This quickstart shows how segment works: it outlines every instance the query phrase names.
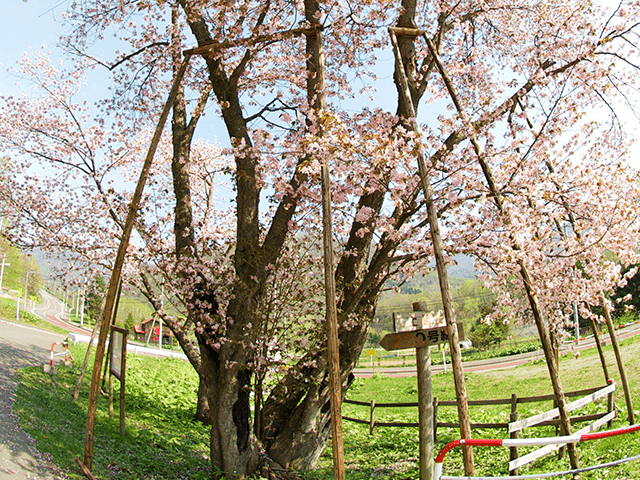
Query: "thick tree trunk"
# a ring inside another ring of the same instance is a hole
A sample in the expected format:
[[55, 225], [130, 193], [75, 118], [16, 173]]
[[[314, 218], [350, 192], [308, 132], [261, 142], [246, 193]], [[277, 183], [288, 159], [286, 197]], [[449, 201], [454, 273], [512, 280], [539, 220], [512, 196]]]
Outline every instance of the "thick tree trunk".
[[211, 425], [210, 444], [210, 453], [213, 469], [229, 477], [243, 478], [256, 472], [259, 466], [259, 453], [258, 442], [253, 431], [250, 405], [251, 371], [245, 367], [247, 358], [244, 350], [231, 342], [220, 346], [212, 345], [212, 337], [204, 333], [199, 335], [202, 363], [201, 372], [206, 385], [207, 401], [211, 408], [208, 416]]
[[194, 416], [195, 419], [205, 424], [211, 424], [210, 409], [209, 400], [206, 387], [206, 381], [204, 375], [199, 375], [199, 383], [197, 397], [197, 401], [196, 412]]
[[[266, 401], [262, 414], [263, 422], [262, 436], [265, 449], [268, 455], [282, 467], [297, 470], [307, 470], [314, 466], [325, 447], [331, 431], [330, 416], [330, 396], [326, 349], [306, 356], [302, 362], [306, 364], [315, 362], [315, 368], [307, 368], [297, 373], [292, 370], [274, 390]], [[343, 397], [354, 378], [352, 373], [367, 337], [368, 327], [374, 311], [371, 302], [361, 309], [361, 323], [350, 329], [346, 329], [340, 321], [340, 369]], [[300, 377], [305, 379], [302, 383]]]

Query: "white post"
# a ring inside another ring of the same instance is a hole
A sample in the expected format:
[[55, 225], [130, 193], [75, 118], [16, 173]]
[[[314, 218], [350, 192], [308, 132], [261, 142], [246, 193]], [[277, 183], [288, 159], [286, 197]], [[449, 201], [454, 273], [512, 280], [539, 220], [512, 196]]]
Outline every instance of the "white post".
[[81, 309], [80, 321], [80, 325], [81, 327], [83, 326], [84, 314], [85, 298], [86, 294], [86, 282], [83, 286], [82, 292], [81, 305], [80, 309]]
[[16, 307], [16, 322], [19, 322], [19, 313], [20, 309], [19, 302], [20, 304], [20, 299], [18, 296]]
[[2, 263], [0, 269], [0, 295], [2, 292], [2, 285], [4, 269], [5, 265], [8, 266], [11, 264], [5, 263], [6, 258], [6, 254], [3, 255]]

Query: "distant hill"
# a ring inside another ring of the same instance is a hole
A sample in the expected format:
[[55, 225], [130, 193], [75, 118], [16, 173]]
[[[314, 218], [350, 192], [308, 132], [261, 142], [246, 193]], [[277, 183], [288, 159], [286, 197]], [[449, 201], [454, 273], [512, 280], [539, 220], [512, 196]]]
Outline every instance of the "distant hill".
[[474, 265], [474, 258], [464, 255], [457, 255], [453, 258], [456, 262], [456, 265], [450, 266], [448, 270], [449, 275], [453, 277], [469, 279], [475, 279], [477, 275], [477, 272]]
[[[463, 255], [458, 255], [454, 257], [456, 263], [448, 268], [449, 279], [452, 287], [456, 287], [463, 283], [465, 279], [476, 279], [477, 271], [475, 270], [473, 258]], [[431, 269], [427, 275], [419, 275], [412, 278], [404, 283], [401, 288], [401, 293], [411, 294], [434, 291], [438, 290], [438, 277], [434, 264]], [[391, 283], [389, 287], [393, 286]]]

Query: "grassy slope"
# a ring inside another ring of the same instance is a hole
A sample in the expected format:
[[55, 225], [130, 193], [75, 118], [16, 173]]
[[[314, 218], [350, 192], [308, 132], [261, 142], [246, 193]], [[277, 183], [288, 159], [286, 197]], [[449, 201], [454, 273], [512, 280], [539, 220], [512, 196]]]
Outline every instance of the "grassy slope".
[[[186, 362], [144, 358], [132, 355], [128, 357], [127, 400], [127, 437], [118, 435], [118, 408], [116, 403], [114, 420], [107, 419], [105, 398], [101, 398], [96, 433], [95, 471], [99, 478], [198, 478], [207, 475], [207, 428], [191, 421], [198, 378]], [[77, 472], [72, 460], [74, 456], [81, 456], [84, 433], [86, 391], [76, 405], [69, 399], [78, 371], [78, 366], [68, 369], [60, 368], [56, 377], [51, 378], [37, 369], [27, 369], [20, 374], [15, 409], [24, 427], [36, 440], [41, 451], [52, 454], [55, 462], [68, 471]], [[417, 478], [417, 431], [413, 428], [378, 428], [371, 437], [367, 426], [344, 422], [344, 437], [347, 478], [354, 480], [377, 478], [394, 479]], [[551, 393], [546, 365], [539, 361], [518, 368], [490, 372], [465, 374], [469, 399], [505, 398], [514, 393], [521, 395]], [[376, 377], [372, 379], [358, 379], [347, 395], [352, 399], [382, 402], [416, 402], [416, 378], [392, 378]], [[590, 351], [578, 357], [567, 356], [561, 360], [562, 381], [566, 391], [604, 384], [604, 380], [596, 352]], [[579, 447], [582, 465], [591, 465], [640, 453], [640, 436], [634, 435]], [[636, 405], [640, 406], [640, 347], [640, 339], [623, 342], [622, 350]], [[474, 449], [478, 474], [487, 475], [506, 474], [507, 450]], [[608, 479], [639, 478], [633, 463], [611, 470], [585, 473], [583, 479], [599, 478]], [[454, 399], [453, 384], [451, 374], [438, 374], [433, 377], [433, 394], [442, 399]], [[378, 421], [417, 421], [416, 409], [394, 409], [378, 410]], [[505, 421], [507, 412], [485, 408], [471, 408], [473, 421]], [[309, 480], [331, 478], [331, 449], [327, 448], [316, 470], [307, 474]], [[568, 469], [568, 461], [551, 457], [534, 464], [532, 471], [542, 472]], [[461, 474], [459, 452], [447, 456], [445, 470], [448, 475]], [[457, 437], [455, 429], [439, 429], [436, 450]], [[345, 405], [344, 414], [368, 419], [368, 408]], [[552, 405], [530, 405], [519, 409], [521, 416], [550, 409]], [[506, 434], [500, 431], [473, 431], [476, 437], [501, 438]], [[620, 390], [615, 398], [621, 419], [625, 417], [624, 399]], [[455, 419], [455, 409], [441, 408], [439, 419]], [[608, 346], [607, 357], [611, 373], [617, 379], [613, 357]], [[529, 434], [554, 435], [553, 430], [532, 429]], [[83, 358], [82, 352], [78, 349], [73, 354], [79, 359]], [[616, 426], [625, 424], [619, 419]]]
[[[366, 426], [345, 422], [345, 447], [349, 478], [418, 478], [415, 465], [418, 449], [415, 429], [378, 428], [371, 437]], [[467, 373], [465, 377], [469, 399], [509, 398], [512, 393], [525, 396], [553, 393], [546, 366], [541, 360], [517, 368], [479, 373]], [[358, 379], [347, 396], [353, 400], [384, 402], [416, 402], [416, 378], [391, 378], [377, 377], [369, 380]], [[605, 380], [595, 348], [579, 356], [567, 355], [561, 361], [561, 379], [565, 391], [604, 385]], [[640, 454], [640, 435], [636, 434], [579, 446], [582, 466], [593, 465], [621, 458]], [[622, 353], [636, 411], [640, 405], [640, 338], [622, 342]], [[507, 474], [508, 451], [504, 449], [475, 449], [475, 457], [478, 473], [486, 475]], [[598, 478], [607, 479], [640, 478], [640, 472], [636, 472], [637, 465], [630, 463], [616, 469], [594, 471], [583, 474], [583, 479]], [[508, 410], [504, 408], [470, 407], [471, 421], [508, 421]], [[455, 398], [452, 374], [437, 374], [433, 378], [433, 394], [443, 400]], [[417, 409], [378, 409], [376, 421], [417, 421]], [[569, 469], [568, 460], [558, 460], [554, 455], [533, 464], [532, 472], [543, 472]], [[459, 451], [448, 454], [445, 466], [447, 475], [462, 475]], [[619, 418], [613, 426], [622, 426], [626, 417], [626, 408], [622, 390], [620, 386], [615, 397]], [[518, 406], [521, 418], [551, 409], [552, 404]], [[460, 437], [454, 429], [439, 429], [437, 451], [447, 443]], [[345, 404], [345, 415], [368, 420], [369, 409]], [[610, 375], [619, 383], [619, 377], [611, 348], [606, 346], [606, 357]], [[322, 459], [324, 469], [316, 471], [312, 478], [329, 478], [330, 453], [327, 449]], [[507, 432], [486, 429], [473, 432], [474, 437], [503, 438]], [[439, 421], [456, 421], [455, 409], [443, 407], [439, 412]], [[530, 435], [555, 436], [553, 428], [530, 430]], [[595, 411], [593, 406], [584, 408], [590, 412], [606, 410], [606, 400], [602, 400]]]
[[51, 324], [28, 312], [21, 310], [18, 319], [16, 319], [16, 301], [11, 299], [4, 298], [0, 298], [0, 319], [12, 322], [19, 321], [17, 322], [25, 324], [55, 333], [66, 334], [68, 331]]
[[[93, 464], [96, 477], [102, 479], [174, 478], [197, 479], [208, 478], [209, 469], [208, 454], [208, 429], [193, 420], [197, 379], [189, 363], [169, 358], [161, 359], [127, 355], [126, 402], [126, 436], [119, 435], [119, 381], [115, 380], [114, 420], [109, 420], [107, 398], [99, 396], [96, 423]], [[22, 426], [36, 441], [40, 452], [51, 454], [54, 461], [73, 479], [83, 478], [74, 462], [74, 457], [83, 458], [83, 450], [89, 377], [88, 373], [79, 399], [75, 404], [71, 399], [87, 346], [70, 347], [77, 363], [69, 368], [59, 366], [53, 378], [36, 367], [21, 370], [17, 376], [19, 383], [14, 408]]]

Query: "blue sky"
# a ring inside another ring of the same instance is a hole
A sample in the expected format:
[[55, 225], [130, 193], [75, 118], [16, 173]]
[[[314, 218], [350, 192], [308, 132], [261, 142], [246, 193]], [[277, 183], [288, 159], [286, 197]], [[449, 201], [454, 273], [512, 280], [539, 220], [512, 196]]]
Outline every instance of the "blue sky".
[[64, 33], [63, 25], [58, 21], [67, 4], [67, 0], [3, 0], [3, 14], [0, 18], [0, 66], [0, 94], [12, 94], [18, 92], [15, 85], [16, 79], [5, 72], [8, 67], [13, 66], [26, 50], [37, 51], [41, 50], [50, 51], [54, 54], [58, 35]]

